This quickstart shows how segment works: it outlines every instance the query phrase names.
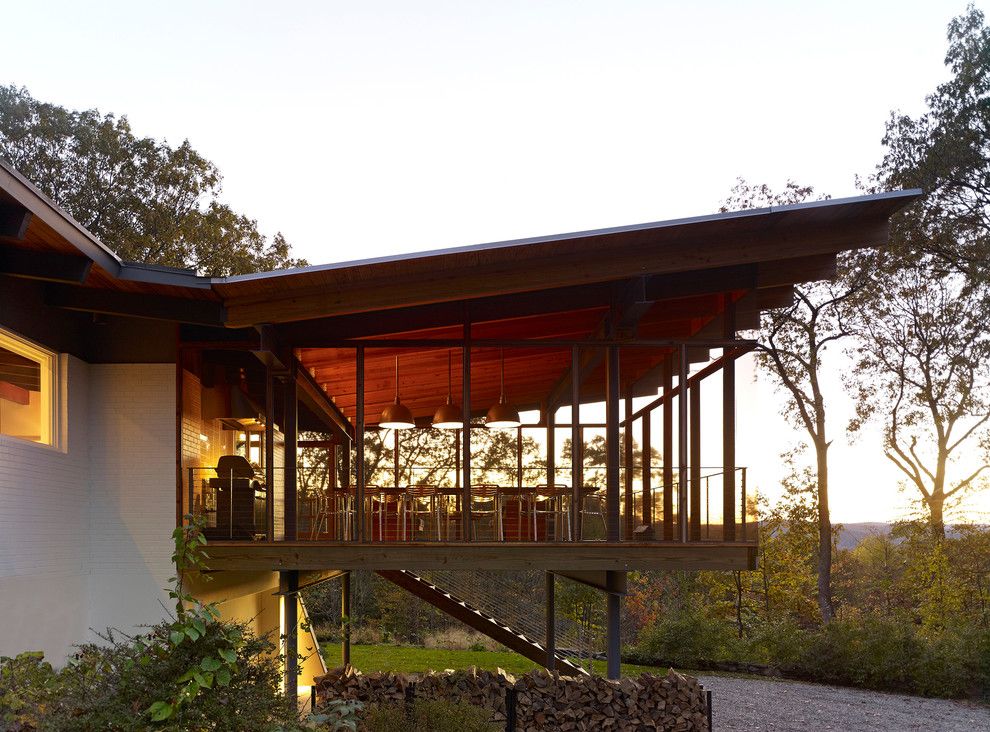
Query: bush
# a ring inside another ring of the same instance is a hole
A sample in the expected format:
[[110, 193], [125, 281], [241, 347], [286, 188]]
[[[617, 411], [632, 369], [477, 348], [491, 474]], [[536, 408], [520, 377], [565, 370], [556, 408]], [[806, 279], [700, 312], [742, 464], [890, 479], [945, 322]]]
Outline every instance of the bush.
[[220, 643], [221, 636], [236, 628], [245, 639], [238, 653], [235, 670], [226, 686], [216, 685], [204, 690], [178, 711], [175, 717], [153, 727], [164, 730], [209, 730], [218, 732], [298, 726], [297, 710], [280, 692], [281, 677], [274, 645], [266, 639], [251, 636], [242, 625], [216, 621], [201, 638], [172, 647], [162, 642], [168, 632], [169, 624], [156, 625], [144, 639], [118, 639], [109, 634], [106, 645], [87, 644], [58, 672], [45, 673], [41, 667], [32, 672], [22, 663], [20, 670], [20, 680], [33, 676], [33, 683], [20, 685], [20, 698], [29, 704], [43, 693], [44, 704], [33, 702], [33, 713], [21, 728], [77, 732], [144, 729], [148, 724], [147, 710], [152, 701], [170, 698], [175, 689], [175, 681], [194, 661], [208, 656]]
[[807, 649], [811, 639], [808, 632], [795, 622], [785, 619], [764, 624], [755, 628], [748, 642], [747, 649], [748, 657], [758, 663], [784, 671], [796, 668], [807, 653]]
[[51, 665], [45, 661], [42, 652], [26, 652], [14, 658], [0, 657], [0, 730], [29, 730], [35, 728], [45, 703], [50, 699], [56, 688], [57, 676]]
[[490, 710], [465, 703], [457, 703], [440, 700], [417, 700], [413, 703], [411, 719], [407, 717], [406, 708], [402, 705], [378, 705], [368, 708], [362, 729], [368, 732], [498, 732], [500, 726], [490, 721], [491, 714]]
[[713, 662], [739, 657], [741, 649], [732, 627], [723, 620], [714, 619], [697, 609], [687, 609], [680, 613], [668, 613], [641, 631], [639, 645], [629, 654], [630, 658], [655, 665], [671, 665], [681, 668], [694, 668], [703, 667]]

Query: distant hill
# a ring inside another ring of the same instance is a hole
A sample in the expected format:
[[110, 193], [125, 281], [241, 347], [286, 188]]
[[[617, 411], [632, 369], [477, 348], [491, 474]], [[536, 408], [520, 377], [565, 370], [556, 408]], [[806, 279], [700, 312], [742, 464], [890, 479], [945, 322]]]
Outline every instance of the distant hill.
[[859, 523], [842, 523], [838, 538], [838, 549], [851, 549], [858, 545], [865, 537], [876, 535], [884, 535], [889, 533], [893, 525], [888, 522], [863, 522]]

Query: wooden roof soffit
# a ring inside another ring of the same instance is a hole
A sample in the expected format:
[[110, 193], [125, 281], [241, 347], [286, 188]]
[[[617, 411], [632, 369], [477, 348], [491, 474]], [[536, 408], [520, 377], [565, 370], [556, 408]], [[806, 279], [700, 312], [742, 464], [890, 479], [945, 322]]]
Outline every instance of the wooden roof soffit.
[[145, 293], [133, 293], [53, 283], [46, 286], [45, 300], [47, 304], [65, 309], [141, 318], [157, 319], [197, 325], [224, 326], [224, 306], [219, 302]]
[[571, 256], [540, 257], [538, 252], [521, 252], [510, 268], [501, 262], [443, 268], [427, 257], [408, 261], [406, 277], [383, 280], [342, 281], [304, 288], [291, 288], [282, 293], [234, 297], [227, 300], [229, 326], [236, 327], [262, 322], [287, 322], [350, 313], [384, 310], [405, 305], [418, 305], [624, 279], [644, 271], [659, 275], [809, 256], [881, 244], [887, 240], [888, 222], [885, 217], [867, 222], [840, 223], [808, 229], [732, 233], [718, 239], [687, 234], [662, 244], [616, 248], [603, 257], [601, 250], [577, 251]]

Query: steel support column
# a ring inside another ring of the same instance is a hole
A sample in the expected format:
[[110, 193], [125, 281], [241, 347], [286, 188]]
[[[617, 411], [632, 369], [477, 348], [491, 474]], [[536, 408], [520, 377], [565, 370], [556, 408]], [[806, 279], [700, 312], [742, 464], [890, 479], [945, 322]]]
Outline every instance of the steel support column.
[[582, 434], [580, 423], [580, 355], [578, 346], [573, 346], [571, 356], [571, 398], [572, 402], [571, 421], [571, 472], [572, 488], [571, 533], [573, 541], [579, 541], [581, 537], [581, 522], [583, 475]]
[[298, 695], [298, 615], [297, 610], [298, 604], [299, 572], [295, 570], [280, 572], [280, 588], [283, 594], [281, 598], [283, 607], [283, 625], [285, 638], [284, 663], [284, 685], [286, 697], [290, 700], [295, 700]]
[[[624, 471], [624, 539], [628, 541], [634, 537], [635, 521], [633, 486], [634, 467], [633, 462], [633, 447], [632, 424], [631, 420], [626, 422], [623, 433]], [[625, 408], [624, 414], [627, 419], [632, 413], [632, 399], [631, 394], [627, 393], [624, 400]]]
[[355, 464], [354, 468], [355, 478], [355, 505], [356, 534], [358, 542], [365, 542], [365, 472], [364, 449], [365, 425], [365, 358], [364, 347], [358, 346], [356, 350], [356, 389]]
[[619, 479], [620, 442], [619, 435], [619, 351], [617, 346], [612, 345], [607, 347], [606, 390], [606, 523], [606, 541], [613, 542], [619, 541], [619, 532], [620, 528], [619, 515], [620, 502], [619, 497], [620, 490]]
[[680, 542], [687, 542], [688, 538], [688, 438], [688, 370], [687, 347], [682, 344], [679, 350], [679, 385], [678, 408], [678, 466], [679, 470], [678, 487], [678, 534]]
[[671, 355], [664, 363], [662, 373], [664, 401], [662, 407], [662, 433], [663, 473], [663, 540], [668, 541], [674, 540], [673, 519], [673, 418], [672, 401], [673, 379], [673, 358]]
[[701, 382], [697, 381], [689, 386], [690, 402], [690, 512], [689, 524], [691, 541], [701, 541], [701, 408]]
[[265, 419], [264, 431], [265, 443], [266, 521], [266, 536], [269, 541], [274, 541], [275, 537], [274, 528], [274, 492], [275, 476], [274, 453], [274, 441], [275, 387], [274, 370], [272, 364], [268, 362], [265, 369], [266, 386]]
[[[735, 361], [730, 359], [723, 366], [723, 541], [735, 541], [735, 464], [736, 460], [735, 449]], [[724, 297], [723, 337], [727, 339], [735, 339], [736, 321], [735, 304], [731, 295], [727, 293]]]
[[552, 671], [556, 668], [556, 639], [555, 616], [555, 577], [552, 572], [546, 571], [545, 576], [546, 612], [546, 641], [545, 646], [547, 654], [546, 668]]
[[[621, 675], [621, 645], [620, 622], [620, 611], [621, 595], [615, 592], [607, 592], [607, 602], [606, 624], [607, 644], [607, 679], [618, 680]], [[618, 586], [620, 581], [616, 576], [621, 572], [607, 571], [607, 586], [612, 587]]]
[[462, 351], [462, 418], [464, 425], [462, 432], [462, 453], [461, 457], [462, 473], [461, 514], [462, 518], [461, 533], [462, 540], [467, 541], [471, 538], [471, 399], [470, 391], [471, 373], [470, 321], [464, 323], [464, 343]]
[[350, 572], [346, 572], [341, 578], [341, 660], [344, 667], [350, 666], [351, 661], [351, 576]]
[[296, 366], [294, 362], [290, 367], [284, 390], [283, 419], [282, 431], [284, 438], [284, 471], [283, 482], [284, 504], [284, 536], [287, 541], [293, 541], [298, 538], [297, 463], [298, 435], [298, 400], [296, 374]]

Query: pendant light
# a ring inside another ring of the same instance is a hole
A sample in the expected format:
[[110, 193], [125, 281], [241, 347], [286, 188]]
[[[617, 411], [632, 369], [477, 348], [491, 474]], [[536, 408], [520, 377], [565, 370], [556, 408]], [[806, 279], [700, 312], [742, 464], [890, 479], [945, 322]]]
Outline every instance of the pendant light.
[[382, 412], [379, 424], [381, 428], [397, 430], [406, 429], [415, 427], [415, 422], [410, 409], [401, 403], [399, 397], [399, 384], [398, 355], [395, 359], [395, 398], [394, 403], [390, 405]]
[[521, 422], [518, 410], [506, 401], [504, 382], [504, 351], [500, 350], [500, 397], [498, 402], [489, 409], [486, 418], [486, 427], [493, 429], [513, 429], [519, 427]]
[[463, 426], [462, 409], [454, 404], [452, 398], [452, 373], [451, 354], [448, 350], [448, 393], [446, 401], [436, 412], [432, 421], [432, 426], [436, 428], [445, 429], [461, 429]]

